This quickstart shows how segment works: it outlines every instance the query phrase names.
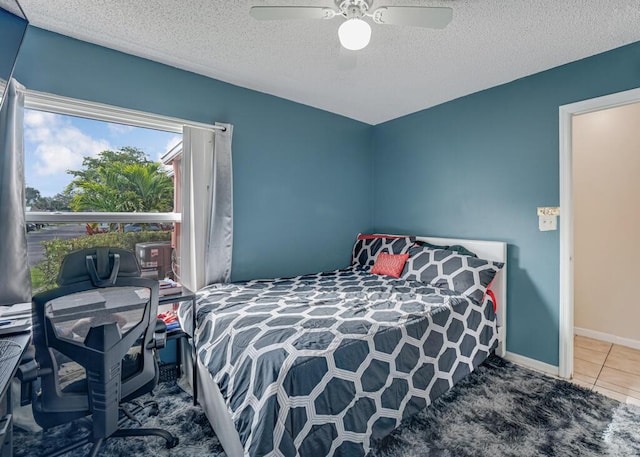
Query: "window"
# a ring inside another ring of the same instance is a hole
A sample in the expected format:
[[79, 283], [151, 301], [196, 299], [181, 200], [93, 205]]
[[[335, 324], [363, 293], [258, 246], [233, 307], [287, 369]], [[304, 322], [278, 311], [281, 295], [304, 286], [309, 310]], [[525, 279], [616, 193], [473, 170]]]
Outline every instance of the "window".
[[151, 277], [174, 277], [179, 258], [177, 237], [181, 220], [179, 190], [174, 188], [180, 173], [175, 161], [172, 168], [159, 160], [181, 143], [183, 125], [191, 123], [176, 119], [27, 91], [25, 98], [24, 138], [25, 142], [26, 213], [29, 259], [34, 292], [54, 286], [61, 260], [67, 253], [79, 248], [98, 246], [117, 246], [135, 250], [143, 268], [143, 275]]

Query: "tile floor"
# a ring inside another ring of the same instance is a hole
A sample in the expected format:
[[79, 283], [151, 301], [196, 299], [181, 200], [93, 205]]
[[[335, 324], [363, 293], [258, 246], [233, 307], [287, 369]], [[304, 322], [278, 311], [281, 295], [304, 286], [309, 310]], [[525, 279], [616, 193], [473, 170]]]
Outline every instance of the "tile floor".
[[593, 390], [611, 398], [627, 403], [640, 405], [640, 350], [614, 344], [577, 335], [574, 338], [574, 373], [572, 382]]

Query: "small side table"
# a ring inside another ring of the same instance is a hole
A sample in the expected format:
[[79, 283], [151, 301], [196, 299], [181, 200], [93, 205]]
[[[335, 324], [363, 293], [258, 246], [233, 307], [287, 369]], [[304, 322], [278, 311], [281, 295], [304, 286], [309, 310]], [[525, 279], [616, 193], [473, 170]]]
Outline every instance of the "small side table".
[[[169, 311], [177, 311], [181, 303], [187, 301], [191, 301], [193, 320], [193, 330], [195, 333], [196, 294], [183, 286], [181, 293], [160, 296], [158, 302], [158, 313]], [[182, 362], [181, 358], [182, 350], [182, 338], [192, 338], [192, 336], [183, 331], [180, 326], [167, 332], [167, 340], [171, 340], [176, 339], [177, 351], [178, 377], [180, 373]], [[192, 372], [193, 404], [197, 405], [197, 352], [195, 345], [192, 339], [192, 353], [193, 367]]]

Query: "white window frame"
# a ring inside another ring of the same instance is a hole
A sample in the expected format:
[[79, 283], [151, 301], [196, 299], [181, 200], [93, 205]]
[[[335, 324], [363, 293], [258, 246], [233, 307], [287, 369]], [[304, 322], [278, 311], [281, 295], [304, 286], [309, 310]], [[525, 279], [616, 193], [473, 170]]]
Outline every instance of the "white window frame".
[[[25, 90], [24, 108], [27, 109], [86, 118], [100, 121], [169, 132], [182, 135], [184, 125], [206, 129], [217, 130], [222, 128], [215, 125], [207, 124], [134, 110], [116, 107], [109, 105], [81, 100], [35, 91]], [[182, 222], [182, 213], [174, 212], [155, 213], [145, 212], [25, 212], [26, 222], [43, 223], [74, 222], [88, 222], [97, 221], [107, 223], [169, 223]]]

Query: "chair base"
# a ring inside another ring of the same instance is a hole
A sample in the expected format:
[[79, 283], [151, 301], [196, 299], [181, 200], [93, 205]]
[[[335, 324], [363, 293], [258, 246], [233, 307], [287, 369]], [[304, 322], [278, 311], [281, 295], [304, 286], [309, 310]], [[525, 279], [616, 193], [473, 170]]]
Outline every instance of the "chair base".
[[[119, 429], [108, 438], [120, 437], [143, 436], [158, 436], [165, 439], [167, 449], [172, 448], [179, 444], [179, 439], [167, 431], [166, 430], [151, 428], [140, 428], [136, 429]], [[59, 457], [67, 453], [84, 446], [92, 442], [90, 435], [86, 437], [76, 441], [63, 448], [58, 450], [53, 453], [49, 454], [49, 457]], [[96, 457], [106, 439], [105, 438], [101, 438], [95, 441], [89, 454], [88, 457]]]
[[[91, 450], [87, 457], [96, 457], [99, 453], [102, 446], [106, 439], [122, 437], [143, 436], [157, 436], [163, 438], [166, 442], [166, 448], [169, 449], [174, 447], [179, 444], [179, 439], [169, 432], [165, 430], [156, 428], [120, 428], [106, 438], [101, 438], [94, 440], [91, 434], [81, 439], [77, 440], [62, 448], [48, 455], [48, 457], [59, 457], [81, 447], [93, 442]], [[136, 404], [132, 410], [128, 411], [122, 408], [124, 415], [119, 422], [119, 426], [122, 426], [127, 420], [131, 420], [141, 424], [133, 415], [141, 411], [147, 407], [157, 408], [157, 403], [152, 401]]]

